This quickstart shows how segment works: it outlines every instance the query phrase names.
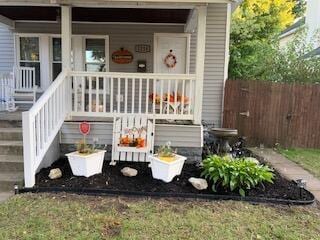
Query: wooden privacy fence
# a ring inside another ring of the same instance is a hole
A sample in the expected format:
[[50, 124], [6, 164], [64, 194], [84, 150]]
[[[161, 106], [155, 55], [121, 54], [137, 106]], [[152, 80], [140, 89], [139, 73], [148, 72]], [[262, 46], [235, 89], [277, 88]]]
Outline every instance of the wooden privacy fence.
[[263, 144], [270, 147], [278, 143], [280, 146], [287, 147], [320, 148], [320, 85], [287, 84], [257, 81], [250, 81], [228, 80], [225, 87], [223, 126], [229, 128], [235, 128], [239, 130], [239, 134], [246, 137], [248, 145], [253, 145], [257, 146]]

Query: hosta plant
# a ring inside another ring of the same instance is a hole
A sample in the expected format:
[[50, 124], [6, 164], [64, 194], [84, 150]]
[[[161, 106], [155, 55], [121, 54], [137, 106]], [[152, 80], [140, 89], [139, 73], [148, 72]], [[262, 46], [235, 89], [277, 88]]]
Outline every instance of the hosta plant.
[[212, 182], [212, 189], [215, 193], [218, 186], [232, 191], [238, 190], [241, 196], [245, 196], [245, 191], [255, 187], [259, 184], [266, 182], [273, 183], [274, 175], [273, 170], [268, 167], [269, 166], [262, 165], [252, 160], [252, 158], [243, 158], [235, 159], [231, 157], [227, 156], [222, 157], [217, 155], [212, 155], [203, 161], [202, 171], [201, 176]]

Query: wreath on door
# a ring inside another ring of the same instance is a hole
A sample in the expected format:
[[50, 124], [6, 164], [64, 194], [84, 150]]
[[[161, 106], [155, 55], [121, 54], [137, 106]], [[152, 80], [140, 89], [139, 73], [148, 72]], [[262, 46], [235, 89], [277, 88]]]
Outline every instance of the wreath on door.
[[170, 53], [165, 57], [164, 61], [165, 65], [169, 68], [173, 68], [175, 67], [177, 63], [177, 59], [175, 55], [172, 52], [174, 51], [170, 50]]

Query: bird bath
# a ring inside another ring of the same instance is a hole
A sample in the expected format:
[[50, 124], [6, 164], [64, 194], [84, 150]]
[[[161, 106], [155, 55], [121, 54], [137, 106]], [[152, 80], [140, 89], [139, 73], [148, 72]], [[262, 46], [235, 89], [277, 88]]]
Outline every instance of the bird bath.
[[220, 128], [213, 128], [212, 127], [211, 132], [219, 141], [217, 152], [219, 154], [225, 154], [230, 153], [232, 149], [229, 144], [229, 140], [238, 135], [238, 130], [234, 129]]

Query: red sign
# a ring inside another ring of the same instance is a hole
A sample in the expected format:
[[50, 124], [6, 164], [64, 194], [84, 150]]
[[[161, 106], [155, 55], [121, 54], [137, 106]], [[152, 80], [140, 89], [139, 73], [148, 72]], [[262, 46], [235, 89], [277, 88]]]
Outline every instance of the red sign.
[[84, 135], [88, 135], [90, 132], [90, 124], [87, 122], [83, 122], [79, 124], [79, 128], [80, 132]]

